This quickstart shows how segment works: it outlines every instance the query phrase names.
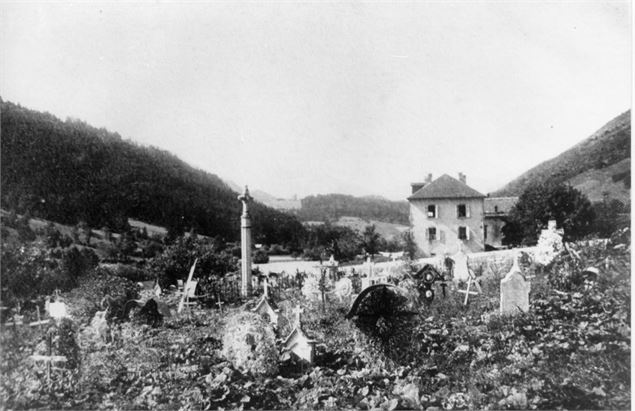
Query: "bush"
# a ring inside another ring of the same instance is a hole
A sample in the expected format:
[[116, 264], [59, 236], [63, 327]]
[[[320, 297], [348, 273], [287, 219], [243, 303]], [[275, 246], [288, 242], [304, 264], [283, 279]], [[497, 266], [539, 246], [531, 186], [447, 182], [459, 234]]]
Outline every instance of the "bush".
[[253, 258], [253, 263], [258, 264], [264, 264], [269, 262], [269, 257], [266, 251], [260, 250], [258, 250], [254, 253]]
[[148, 271], [158, 278], [161, 287], [166, 288], [177, 283], [178, 279], [186, 279], [192, 265], [198, 257], [194, 278], [202, 279], [210, 276], [221, 277], [228, 273], [238, 271], [238, 260], [226, 250], [219, 250], [214, 243], [207, 242], [203, 240], [195, 240], [191, 238], [179, 237], [169, 246], [164, 249], [163, 253], [149, 262]]
[[107, 318], [121, 320], [125, 319], [125, 315], [124, 308], [127, 301], [139, 298], [139, 290], [137, 284], [127, 279], [113, 275], [108, 269], [97, 268], [89, 274], [82, 278], [78, 287], [67, 294], [66, 298], [69, 302], [69, 311], [72, 316], [77, 318], [83, 323], [89, 322], [97, 311], [103, 310], [102, 305], [109, 306]]
[[1, 297], [4, 304], [10, 307], [21, 301], [31, 300], [40, 295], [52, 294], [55, 289], [68, 290], [74, 285], [74, 280], [60, 265], [60, 261], [54, 257], [52, 252], [33, 245], [13, 245], [4, 243], [1, 252], [0, 281], [2, 285]]

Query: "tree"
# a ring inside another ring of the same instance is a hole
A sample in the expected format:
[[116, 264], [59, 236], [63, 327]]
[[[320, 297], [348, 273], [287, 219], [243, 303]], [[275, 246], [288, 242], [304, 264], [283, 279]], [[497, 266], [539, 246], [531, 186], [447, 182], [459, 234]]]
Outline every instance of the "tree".
[[408, 230], [402, 234], [402, 239], [404, 246], [405, 251], [410, 259], [412, 260], [416, 257], [417, 247], [412, 231]]
[[536, 243], [541, 230], [546, 226], [549, 220], [555, 220], [560, 228], [564, 228], [564, 240], [569, 241], [579, 239], [590, 233], [593, 228], [594, 214], [592, 206], [587, 197], [577, 189], [565, 184], [547, 183], [540, 184], [534, 183], [527, 188], [521, 195], [518, 201], [510, 212], [508, 222], [503, 228], [503, 244], [516, 245], [522, 244], [531, 245]]
[[380, 243], [380, 235], [376, 231], [375, 225], [366, 226], [362, 235], [362, 246], [366, 252], [372, 256], [378, 252], [378, 248]]

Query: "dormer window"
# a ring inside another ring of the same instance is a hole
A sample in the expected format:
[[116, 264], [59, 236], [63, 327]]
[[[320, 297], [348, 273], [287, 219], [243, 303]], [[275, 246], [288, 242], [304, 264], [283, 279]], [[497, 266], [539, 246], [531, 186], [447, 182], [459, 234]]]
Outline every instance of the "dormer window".
[[436, 205], [428, 205], [427, 210], [427, 217], [430, 218], [437, 218], [438, 214], [438, 209]]

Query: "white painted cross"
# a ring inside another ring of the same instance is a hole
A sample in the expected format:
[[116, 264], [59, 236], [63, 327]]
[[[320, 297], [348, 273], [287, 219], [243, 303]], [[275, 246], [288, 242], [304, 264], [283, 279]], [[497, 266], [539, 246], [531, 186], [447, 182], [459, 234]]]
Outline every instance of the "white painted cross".
[[219, 307], [219, 311], [222, 312], [222, 307], [224, 304], [224, 302], [223, 302], [219, 299], [217, 303], [215, 304]]
[[296, 319], [296, 326], [298, 326], [299, 327], [301, 323], [301, 315], [304, 311], [305, 310], [298, 305], [297, 307], [292, 310], [292, 311], [296, 316], [295, 321]]
[[[482, 290], [477, 280], [472, 271], [469, 268], [467, 269], [468, 273], [468, 279], [467, 286], [466, 290], [458, 290], [458, 292], [463, 293], [465, 293], [465, 296], [464, 305], [467, 305], [469, 297], [469, 295], [477, 295], [482, 292]], [[472, 291], [470, 291], [471, 285], [473, 284], [478, 290], [478, 292]]]
[[184, 291], [182, 295], [181, 301], [179, 303], [177, 310], [178, 313], [181, 313], [184, 307], [185, 303], [185, 301], [188, 296], [190, 285], [192, 278], [198, 259], [199, 258], [196, 258], [191, 268], [188, 276], [187, 281], [184, 287]]

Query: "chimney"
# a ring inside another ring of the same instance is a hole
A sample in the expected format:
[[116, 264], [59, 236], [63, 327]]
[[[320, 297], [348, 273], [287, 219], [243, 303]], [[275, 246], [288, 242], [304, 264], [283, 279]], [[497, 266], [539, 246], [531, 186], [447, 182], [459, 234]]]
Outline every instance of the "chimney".
[[412, 194], [413, 194], [420, 189], [426, 185], [426, 183], [419, 182], [417, 183], [411, 183], [412, 191], [411, 195]]
[[429, 173], [426, 177], [425, 181], [421, 182], [411, 183], [412, 190], [412, 194], [413, 194], [420, 189], [429, 184], [432, 182], [432, 173]]
[[466, 175], [461, 172], [458, 173], [459, 179], [462, 183], [466, 184]]

